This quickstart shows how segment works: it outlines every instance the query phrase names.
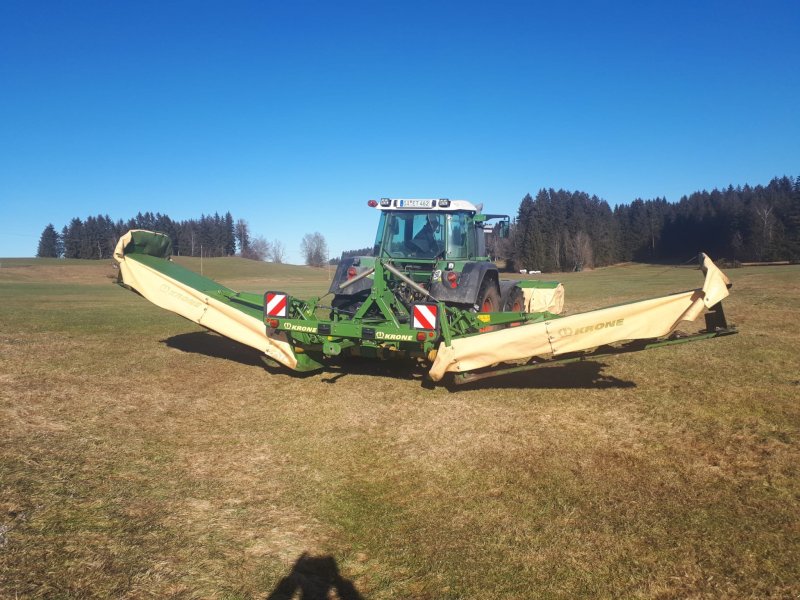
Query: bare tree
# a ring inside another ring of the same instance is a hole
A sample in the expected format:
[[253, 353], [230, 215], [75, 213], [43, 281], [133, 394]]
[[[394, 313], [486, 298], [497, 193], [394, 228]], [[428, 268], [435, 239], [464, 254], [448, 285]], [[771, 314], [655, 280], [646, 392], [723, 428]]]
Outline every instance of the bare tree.
[[740, 251], [744, 245], [743, 238], [739, 230], [738, 229], [734, 231], [732, 237], [731, 235], [730, 245], [733, 250], [733, 258], [734, 264], [737, 259], [737, 255]]
[[775, 226], [774, 207], [764, 203], [760, 203], [756, 205], [755, 209], [762, 232], [761, 238], [758, 243], [758, 259], [763, 260], [772, 241], [774, 226]]
[[594, 258], [592, 245], [590, 236], [585, 232], [581, 230], [574, 235], [571, 241], [570, 253], [575, 270], [580, 270], [584, 268], [592, 268]]
[[[553, 235], [551, 244], [553, 264], [552, 265], [555, 271], [561, 271], [562, 238], [563, 236]], [[568, 242], [569, 236], [568, 232], [564, 231], [563, 234], [564, 239]], [[538, 269], [541, 267], [535, 267]]]
[[269, 242], [261, 236], [257, 236], [249, 241], [249, 245], [241, 254], [242, 257], [254, 260], [264, 261], [270, 256], [271, 250]]
[[285, 262], [286, 256], [286, 252], [284, 244], [279, 240], [276, 239], [272, 242], [271, 247], [271, 256], [272, 262], [277, 264], [281, 264]]
[[305, 259], [307, 265], [320, 267], [325, 265], [327, 257], [327, 244], [323, 235], [317, 231], [312, 234], [306, 234], [301, 243], [301, 252]]

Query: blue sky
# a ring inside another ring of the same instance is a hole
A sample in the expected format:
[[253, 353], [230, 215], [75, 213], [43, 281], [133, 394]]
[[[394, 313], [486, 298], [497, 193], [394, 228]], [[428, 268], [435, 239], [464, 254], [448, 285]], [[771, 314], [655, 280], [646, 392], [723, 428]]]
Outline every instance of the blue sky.
[[0, 256], [33, 256], [42, 229], [50, 221], [60, 229], [71, 217], [102, 213], [118, 219], [149, 210], [180, 219], [227, 211], [250, 222], [252, 233], [284, 242], [291, 262], [300, 262], [299, 244], [303, 234], [319, 230], [327, 239], [331, 255], [370, 244], [378, 218], [365, 201], [383, 196], [464, 198], [483, 203], [489, 211], [515, 214], [522, 197], [543, 187], [587, 191], [613, 204], [663, 195], [672, 202], [694, 190], [748, 183], [767, 183], [773, 176], [800, 175], [800, 2], [293, 2], [113, 1], [39, 2], [0, 0]]

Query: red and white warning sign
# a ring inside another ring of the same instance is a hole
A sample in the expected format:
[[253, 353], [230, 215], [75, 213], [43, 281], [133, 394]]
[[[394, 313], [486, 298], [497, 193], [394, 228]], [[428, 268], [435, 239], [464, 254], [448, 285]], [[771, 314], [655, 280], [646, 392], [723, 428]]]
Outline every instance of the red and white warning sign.
[[266, 292], [265, 297], [265, 312], [267, 316], [274, 317], [287, 317], [287, 311], [288, 299], [286, 294], [277, 292]]
[[437, 322], [438, 306], [435, 304], [413, 304], [413, 327], [419, 329], [424, 329], [435, 330], [437, 326]]

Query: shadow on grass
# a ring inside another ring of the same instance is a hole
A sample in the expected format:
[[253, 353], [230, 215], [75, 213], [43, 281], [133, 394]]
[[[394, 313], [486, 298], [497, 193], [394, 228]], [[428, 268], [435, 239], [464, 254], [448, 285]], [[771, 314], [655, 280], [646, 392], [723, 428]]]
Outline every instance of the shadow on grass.
[[176, 335], [160, 341], [167, 346], [184, 352], [200, 354], [207, 356], [229, 360], [252, 366], [264, 367], [261, 357], [262, 353], [250, 347], [213, 333], [201, 331]]
[[263, 368], [275, 375], [282, 375], [299, 378], [320, 377], [322, 382], [331, 384], [348, 375], [362, 375], [403, 379], [423, 379], [424, 372], [415, 361], [406, 359], [388, 360], [370, 359], [357, 357], [339, 358], [332, 358], [324, 370], [308, 372], [296, 372], [286, 368], [268, 366], [263, 359], [264, 355], [255, 349], [212, 332], [202, 331], [176, 335], [160, 341], [167, 346], [184, 352], [199, 354], [210, 357], [234, 361], [243, 364]]
[[603, 370], [607, 364], [593, 361], [581, 361], [558, 366], [544, 366], [528, 371], [502, 375], [473, 382], [457, 385], [450, 379], [446, 385], [447, 389], [452, 392], [486, 389], [527, 389], [531, 388], [554, 389], [594, 389], [617, 388], [631, 388], [636, 387], [635, 382], [623, 380], [615, 377], [603, 374]]
[[394, 359], [384, 360], [372, 358], [352, 357], [347, 357], [332, 362], [327, 369], [320, 374], [324, 383], [333, 384], [348, 375], [355, 375], [388, 378], [400, 380], [415, 380], [424, 381], [427, 369], [421, 367], [417, 361], [409, 359]]
[[[362, 600], [362, 596], [356, 589], [352, 582], [342, 577], [335, 559], [331, 556], [316, 557], [303, 553], [294, 564], [289, 574], [280, 580], [272, 592], [267, 596], [267, 600], [289, 600], [297, 597], [303, 600], [327, 600], [333, 591], [340, 600]], [[299, 591], [300, 595], [296, 596]]]
[[[414, 360], [408, 359], [385, 360], [354, 357], [332, 359], [326, 370], [301, 373], [282, 368], [268, 367], [262, 360], [262, 353], [254, 349], [219, 335], [208, 332], [192, 332], [178, 335], [162, 340], [168, 347], [187, 352], [238, 362], [242, 364], [264, 368], [272, 374], [296, 378], [319, 377], [322, 383], [335, 384], [347, 375], [355, 375], [417, 381], [425, 388], [432, 388], [440, 385], [425, 378], [427, 369]], [[457, 386], [449, 377], [444, 385], [451, 392], [486, 389], [527, 389], [531, 388], [556, 389], [579, 389], [630, 388], [637, 386], [634, 382], [623, 380], [601, 373], [606, 364], [593, 361], [582, 361], [559, 366], [545, 366], [529, 371], [498, 376]]]

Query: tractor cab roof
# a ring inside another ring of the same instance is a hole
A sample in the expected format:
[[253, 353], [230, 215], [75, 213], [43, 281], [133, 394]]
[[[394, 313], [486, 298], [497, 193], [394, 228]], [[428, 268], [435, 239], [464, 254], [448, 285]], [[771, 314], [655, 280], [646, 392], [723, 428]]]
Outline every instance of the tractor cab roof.
[[383, 198], [379, 201], [370, 201], [369, 205], [383, 211], [425, 210], [446, 212], [461, 211], [476, 213], [481, 211], [482, 205], [477, 206], [466, 200], [452, 200], [445, 198], [412, 199], [404, 198]]

